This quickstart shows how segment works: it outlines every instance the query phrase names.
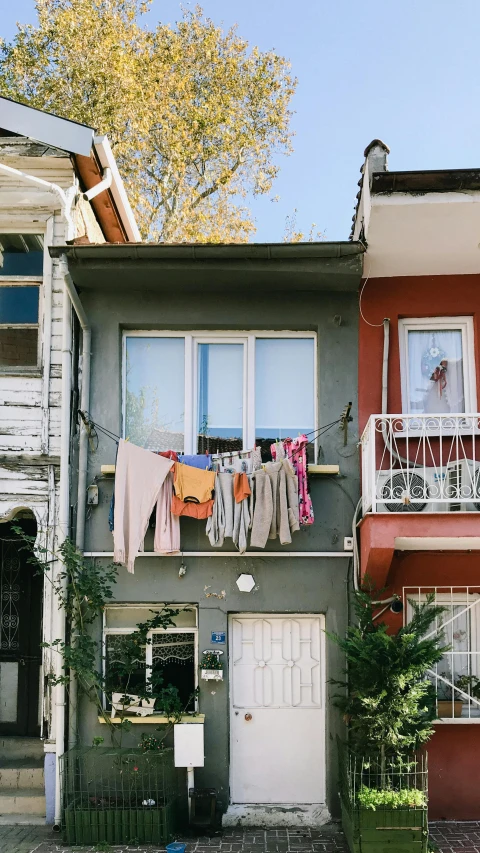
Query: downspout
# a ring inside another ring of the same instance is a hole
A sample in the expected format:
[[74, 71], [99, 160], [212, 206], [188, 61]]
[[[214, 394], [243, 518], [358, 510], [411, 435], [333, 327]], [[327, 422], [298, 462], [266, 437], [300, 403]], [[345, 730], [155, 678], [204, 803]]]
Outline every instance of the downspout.
[[[62, 545], [69, 533], [69, 513], [70, 506], [69, 487], [70, 436], [71, 394], [72, 366], [72, 317], [71, 304], [65, 280], [63, 294], [62, 380], [62, 403], [60, 449], [60, 474], [57, 549]], [[56, 764], [55, 765], [55, 809], [54, 828], [60, 829], [62, 817], [61, 813], [62, 803], [60, 779], [60, 759], [64, 752], [65, 726], [65, 684], [61, 682], [54, 686]], [[64, 643], [66, 635], [65, 612], [58, 602], [53, 612], [52, 627], [53, 641], [57, 640]], [[67, 580], [64, 576], [63, 567], [58, 560], [56, 566], [56, 581], [60, 587], [60, 596], [65, 597]], [[63, 674], [61, 655], [58, 651], [54, 670], [58, 679]], [[62, 268], [66, 260], [62, 257], [60, 263]]]
[[389, 355], [390, 327], [390, 321], [388, 318], [384, 318], [383, 323], [384, 337], [383, 352], [382, 375], [382, 387], [381, 410], [381, 414], [383, 415], [387, 414], [388, 402], [388, 377]]
[[[90, 395], [91, 334], [91, 329], [84, 309], [82, 305], [70, 274], [66, 270], [64, 280], [66, 289], [82, 329], [82, 383], [80, 407], [83, 412], [88, 411]], [[88, 453], [88, 434], [85, 424], [81, 420], [80, 427], [78, 468], [77, 505], [76, 534], [76, 548], [83, 553], [85, 538], [86, 502]], [[69, 696], [68, 748], [76, 746], [77, 736], [77, 718], [78, 684], [74, 673], [70, 670]], [[71, 641], [73, 646], [76, 638], [72, 635]]]
[[[382, 391], [381, 414], [386, 416], [388, 407], [388, 377], [389, 355], [390, 329], [390, 320], [386, 317], [383, 321], [384, 337], [382, 372]], [[388, 436], [385, 419], [382, 419], [381, 429], [384, 442], [391, 455], [398, 461], [410, 467], [422, 467], [421, 465], [413, 461], [408, 460], [400, 455], [392, 446]]]
[[[88, 410], [90, 387], [90, 366], [91, 330], [85, 313], [68, 270], [66, 258], [63, 254], [59, 260], [64, 279], [63, 300], [62, 390], [62, 405], [60, 467], [59, 529], [57, 539], [57, 547], [62, 544], [69, 532], [70, 498], [69, 490], [70, 434], [72, 367], [72, 305], [79, 320], [83, 334], [83, 345], [82, 350], [83, 366], [81, 402], [82, 410]], [[65, 734], [65, 684], [57, 684], [55, 688], [56, 781], [55, 792], [55, 827], [60, 828], [62, 802], [59, 769], [59, 761], [64, 752]], [[88, 452], [88, 435], [83, 424], [80, 435], [79, 456], [78, 504], [76, 532], [76, 544], [83, 551], [85, 527], [85, 504]], [[73, 746], [76, 739], [76, 701], [77, 685], [75, 677], [70, 680], [70, 708], [73, 712], [69, 726], [69, 746]], [[54, 611], [54, 638], [64, 642], [66, 634], [65, 613], [63, 608], [56, 607]], [[67, 578], [61, 578], [61, 593], [65, 593]], [[57, 675], [61, 675], [61, 661], [59, 656], [56, 667]]]
[[103, 177], [101, 181], [89, 190], [83, 193], [83, 199], [86, 201], [90, 201], [102, 192], [110, 187], [112, 183], [112, 173], [111, 169], [107, 167], [103, 171]]
[[28, 174], [0, 162], [0, 170], [8, 174], [14, 175], [22, 180], [33, 183], [45, 188], [49, 191], [54, 193], [59, 198], [61, 210], [67, 222], [66, 242], [72, 242], [75, 236], [75, 228], [72, 217], [72, 207], [77, 191], [77, 187], [75, 183], [65, 191], [58, 185]]

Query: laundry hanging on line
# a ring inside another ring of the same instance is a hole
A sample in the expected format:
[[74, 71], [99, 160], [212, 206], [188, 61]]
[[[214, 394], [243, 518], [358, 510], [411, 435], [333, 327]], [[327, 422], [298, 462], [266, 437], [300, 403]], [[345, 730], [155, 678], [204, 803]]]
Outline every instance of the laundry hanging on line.
[[[172, 467], [171, 460], [151, 453], [120, 438], [118, 449], [115, 480], [114, 539], [114, 561], [125, 565], [130, 573], [134, 572], [135, 558], [142, 549], [151, 514], [159, 498], [163, 484]], [[166, 502], [160, 502], [164, 508]]]
[[[126, 565], [129, 572], [134, 572], [135, 557], [143, 550], [143, 542], [152, 513], [155, 508], [154, 552], [163, 555], [180, 553], [180, 515], [207, 520], [206, 533], [212, 547], [222, 547], [229, 537], [241, 555], [247, 549], [249, 534], [251, 547], [264, 549], [269, 539], [279, 538], [282, 545], [291, 543], [292, 534], [300, 529], [300, 525], [313, 523], [313, 513], [306, 475], [306, 435], [295, 439], [286, 439], [271, 446], [271, 453], [275, 461], [265, 463], [248, 474], [244, 471], [211, 471], [174, 460], [177, 455], [174, 451], [167, 451], [160, 454], [141, 448], [121, 439], [118, 446], [115, 488], [112, 502], [114, 527], [114, 560]], [[253, 451], [246, 454], [250, 464], [258, 467], [258, 456]], [[233, 454], [226, 454], [231, 461]]]

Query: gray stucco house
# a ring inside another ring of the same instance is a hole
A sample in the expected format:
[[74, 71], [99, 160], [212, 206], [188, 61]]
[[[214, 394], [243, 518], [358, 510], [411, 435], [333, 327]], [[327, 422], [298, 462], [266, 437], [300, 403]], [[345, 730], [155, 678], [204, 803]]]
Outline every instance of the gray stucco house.
[[[301, 244], [193, 245], [79, 245], [52, 248], [53, 257], [64, 256], [78, 296], [77, 312], [92, 337], [88, 412], [92, 420], [111, 434], [98, 430], [98, 448], [89, 450], [87, 486], [98, 486], [98, 502], [88, 509], [84, 540], [76, 538], [88, 556], [109, 564], [113, 558], [113, 543], [108, 521], [116, 457], [115, 435], [154, 451], [176, 450], [191, 454], [261, 447], [265, 454], [274, 440], [308, 433], [309, 486], [316, 520], [294, 533], [288, 546], [272, 539], [263, 550], [249, 547], [241, 556], [229, 539], [221, 548], [211, 548], [203, 520], [181, 518], [181, 553], [169, 557], [152, 553], [153, 531], [147, 533], [144, 553], [136, 558], [134, 575], [121, 566], [113, 603], [106, 608], [103, 628], [107, 650], [116, 635], [133, 627], [160, 603], [188, 605], [168, 639], [178, 650], [178, 660], [161, 652], [165, 637], [153, 641], [153, 651], [167, 666], [168, 679], [182, 689], [199, 684], [198, 711], [204, 716], [205, 762], [195, 773], [195, 784], [216, 788], [225, 822], [280, 823], [286, 813], [289, 825], [321, 823], [337, 812], [335, 735], [342, 732], [342, 721], [331, 700], [336, 688], [329, 681], [341, 675], [343, 665], [337, 648], [326, 639], [325, 630], [344, 633], [348, 615], [348, 582], [353, 514], [359, 495], [357, 410], [357, 339], [358, 299], [363, 247], [355, 242]], [[74, 722], [80, 742], [90, 744], [93, 737], [106, 734], [94, 707], [80, 698], [81, 711]], [[201, 680], [199, 663], [203, 652], [212, 648], [223, 652], [223, 681]], [[136, 744], [141, 732], [152, 733], [154, 717], [137, 722], [128, 736]], [[352, 420], [340, 429], [339, 418], [350, 400]], [[241, 574], [253, 577], [253, 587], [248, 593], [237, 582]], [[74, 519], [78, 488], [74, 475], [71, 500]], [[72, 442], [72, 470], [77, 469], [76, 442]]]

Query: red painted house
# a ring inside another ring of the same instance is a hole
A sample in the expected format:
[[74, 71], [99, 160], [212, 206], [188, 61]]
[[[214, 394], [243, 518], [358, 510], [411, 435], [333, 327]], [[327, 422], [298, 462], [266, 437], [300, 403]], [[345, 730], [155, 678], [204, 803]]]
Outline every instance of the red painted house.
[[388, 148], [377, 139], [366, 150], [352, 236], [367, 246], [360, 299], [359, 360], [359, 418], [362, 435], [362, 513], [359, 509], [359, 577], [369, 576], [384, 599], [395, 595], [394, 613], [387, 608], [387, 617], [393, 629], [409, 619], [409, 600], [423, 601], [430, 592], [445, 609], [442, 619], [444, 634], [451, 649], [430, 676], [437, 690], [438, 721], [429, 748], [430, 819], [480, 819], [480, 794], [477, 783], [480, 754], [480, 230], [480, 170], [459, 170], [392, 172], [387, 169]]

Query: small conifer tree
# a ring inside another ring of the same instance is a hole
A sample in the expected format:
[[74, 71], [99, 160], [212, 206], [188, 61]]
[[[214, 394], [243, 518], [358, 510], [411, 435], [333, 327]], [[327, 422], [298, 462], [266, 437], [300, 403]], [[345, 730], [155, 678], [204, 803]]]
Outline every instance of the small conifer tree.
[[362, 591], [355, 594], [355, 624], [349, 625], [345, 639], [333, 633], [329, 635], [346, 654], [346, 681], [336, 683], [346, 686], [346, 694], [336, 695], [335, 704], [343, 711], [348, 727], [350, 747], [359, 755], [376, 757], [383, 766], [387, 758], [410, 755], [433, 735], [432, 722], [435, 718], [435, 696], [433, 686], [427, 677], [428, 670], [432, 669], [448, 649], [443, 643], [441, 632], [427, 637], [444, 608], [433, 605], [433, 595], [423, 603], [411, 602], [413, 613], [411, 621], [396, 633], [388, 633], [388, 625], [374, 619], [375, 606], [370, 592]]

